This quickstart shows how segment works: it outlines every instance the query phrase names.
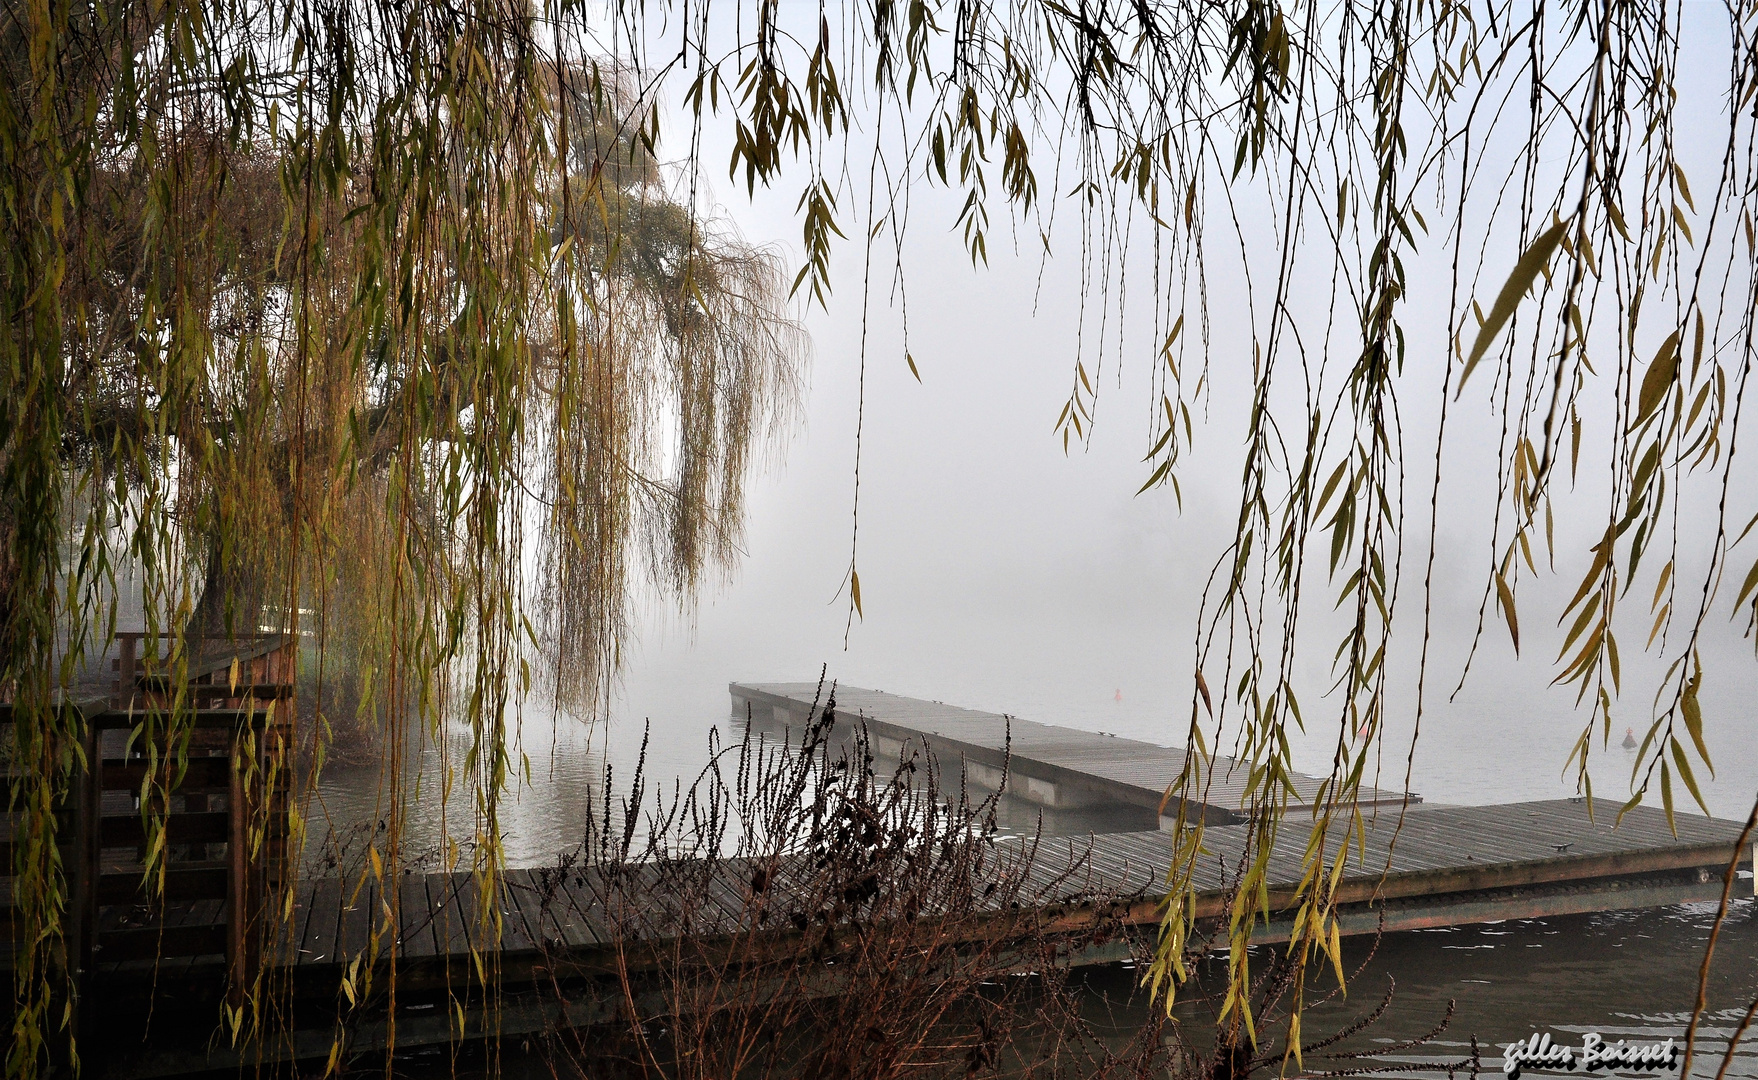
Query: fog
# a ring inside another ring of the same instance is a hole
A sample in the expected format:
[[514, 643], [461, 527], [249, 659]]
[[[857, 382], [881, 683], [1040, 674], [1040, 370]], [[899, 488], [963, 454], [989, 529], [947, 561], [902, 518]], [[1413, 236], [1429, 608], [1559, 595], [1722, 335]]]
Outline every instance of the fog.
[[[1179, 464], [1182, 507], [1169, 486], [1136, 493], [1149, 474], [1153, 292], [1150, 264], [1135, 255], [1126, 266], [1120, 361], [1115, 320], [1102, 346], [1095, 325], [1109, 299], [1088, 292], [1083, 339], [1079, 235], [1064, 228], [1046, 260], [1029, 226], [1014, 241], [998, 220], [987, 268], [974, 269], [953, 227], [958, 201], [936, 186], [913, 184], [900, 298], [888, 243], [876, 243], [866, 295], [859, 227], [837, 249], [828, 306], [802, 308], [816, 352], [801, 420], [779, 462], [749, 486], [746, 555], [732, 579], [706, 591], [691, 615], [651, 600], [632, 643], [608, 727], [589, 737], [618, 761], [631, 757], [651, 721], [650, 764], [663, 773], [699, 762], [708, 726], [726, 719], [728, 681], [829, 679], [1162, 743], [1179, 744], [1192, 707], [1198, 605], [1208, 574], [1233, 537], [1251, 371], [1247, 304], [1237, 263], [1212, 254], [1210, 383], [1194, 407], [1195, 447]], [[1444, 450], [1424, 724], [1411, 767], [1410, 789], [1438, 802], [1481, 802], [1574, 794], [1563, 764], [1585, 718], [1573, 688], [1551, 687], [1563, 634], [1555, 624], [1606, 521], [1602, 494], [1609, 421], [1589, 413], [1579, 491], [1558, 491], [1557, 563], [1520, 587], [1524, 652], [1519, 658], [1493, 605], [1459, 693], [1494, 558], [1495, 468], [1503, 426], [1487, 364], [1451, 407]], [[1390, 735], [1378, 784], [1401, 787], [1413, 723], [1449, 283], [1439, 237], [1424, 240], [1404, 321], [1412, 340], [1398, 396], [1405, 442], [1403, 579], [1393, 626]], [[1735, 580], [1709, 617], [1702, 698], [1716, 778], [1700, 777], [1717, 816], [1744, 816], [1758, 787], [1752, 646], [1729, 611]], [[1625, 726], [1646, 727], [1660, 670], [1677, 656], [1676, 640], [1661, 662], [1637, 657], [1660, 555], [1650, 553], [1622, 614], [1625, 678], [1609, 752], [1595, 751], [1595, 794], [1624, 797], [1634, 755], [1617, 747]], [[1315, 538], [1299, 671], [1308, 731], [1294, 739], [1297, 768], [1327, 772], [1341, 706], [1324, 694], [1335, 641], [1324, 616], [1336, 596]], [[746, 195], [723, 181], [727, 151], [705, 131], [704, 174], [749, 240], [777, 243], [800, 265], [792, 189]], [[1700, 587], [1713, 523], [1715, 485], [1697, 483], [1681, 501], [1681, 611]], [[1077, 352], [1098, 379], [1097, 423], [1089, 443], [1065, 449], [1052, 429], [1072, 383]], [[1488, 233], [1478, 294], [1494, 293], [1519, 250], [1512, 231]], [[1735, 532], [1758, 506], [1752, 470], [1736, 465], [1728, 515]], [[1681, 73], [1681, 97], [1714, 107], [1717, 67]], [[857, 551], [864, 612], [850, 623], [846, 587], [852, 547]], [[1684, 31], [1715, 42], [1714, 10], [1700, 5]], [[1713, 176], [1716, 147], [1686, 145], [1683, 156]], [[1314, 279], [1294, 302], [1318, 311], [1328, 283]], [[918, 381], [904, 360], [904, 301]], [[859, 534], [852, 516], [859, 428]], [[1741, 576], [1754, 554], [1738, 547], [1732, 562]]]
[[[900, 275], [888, 228], [868, 252], [862, 243], [863, 171], [837, 178], [845, 233], [835, 249], [827, 304], [796, 303], [815, 352], [797, 423], [777, 440], [775, 460], [748, 485], [744, 558], [687, 610], [647, 595], [629, 641], [608, 722], [551, 719], [541, 690], [523, 707], [524, 741], [538, 786], [589, 785], [579, 761], [631, 763], [649, 730], [651, 773], [689, 775], [706, 758], [709, 729], [727, 720], [729, 681], [829, 680], [1177, 745], [1192, 711], [1199, 603], [1238, 517], [1253, 338], [1266, 328], [1264, 287], [1282, 239], [1250, 179], [1230, 188], [1258, 292], [1248, 293], [1236, 241], [1216, 230], [1206, 270], [1208, 368], [1191, 404], [1196, 438], [1175, 471], [1179, 484], [1142, 491], [1158, 398], [1154, 355], [1165, 326], [1165, 267], [1157, 278], [1139, 226], [1119, 273], [1083, 279], [1084, 251], [1072, 201], [1047, 188], [1058, 218], [1047, 257], [1031, 221], [994, 220], [987, 267], [974, 267], [955, 227], [961, 195], [913, 176]], [[1466, 256], [1484, 255], [1480, 272], [1452, 286], [1449, 236], [1419, 236], [1402, 320], [1410, 344], [1396, 394], [1403, 441], [1401, 576], [1388, 670], [1388, 733], [1376, 786], [1402, 788], [1415, 725], [1423, 632], [1432, 634], [1409, 788], [1435, 802], [1483, 802], [1575, 794], [1565, 762], [1586, 718], [1572, 687], [1553, 686], [1563, 631], [1555, 623], [1605, 525], [1609, 416], [1587, 411], [1580, 483], [1556, 489], [1557, 564], [1520, 580], [1521, 656], [1486, 590], [1508, 534], [1494, 531], [1504, 421], [1495, 374], [1487, 363], [1449, 406], [1431, 590], [1424, 587], [1449, 304], [1493, 295], [1519, 252], [1511, 222], [1468, 213]], [[1758, 666], [1732, 598], [1758, 547], [1735, 547], [1702, 643], [1707, 741], [1717, 772], [1698, 777], [1716, 815], [1743, 817], [1758, 790]], [[1654, 546], [1622, 603], [1624, 680], [1608, 749], [1595, 740], [1595, 794], [1619, 800], [1629, 793], [1632, 754], [1617, 745], [1626, 727], [1645, 729], [1660, 673], [1680, 655], [1678, 633], [1641, 654], [1661, 545]], [[1687, 63], [1675, 75], [1683, 109], [1678, 151], [1706, 199], [1722, 147], [1705, 137], [1725, 130], [1726, 15], [1716, 4], [1689, 3], [1680, 32]], [[1329, 611], [1336, 595], [1315, 537], [1308, 562], [1297, 675], [1308, 730], [1290, 733], [1297, 769], [1326, 773], [1341, 724], [1329, 658], [1343, 628]], [[801, 264], [796, 186], [747, 193], [725, 177], [729, 124], [709, 123], [702, 131], [700, 190], [746, 236]], [[1329, 342], [1312, 342], [1317, 401], [1332, 410], [1354, 323], [1347, 296], [1333, 297], [1325, 239], [1304, 237], [1290, 307], [1306, 329], [1333, 307], [1342, 314]], [[1704, 578], [1719, 492], [1713, 475], [1687, 482], [1678, 513], [1680, 618], [1688, 620]], [[1090, 439], [1065, 448], [1054, 424], [1074, 384], [1077, 357], [1094, 376], [1098, 402]], [[1758, 481], [1748, 449], [1734, 464], [1726, 521], [1735, 534], [1758, 509]], [[1201, 368], [1203, 343], [1193, 282], [1177, 281], [1187, 298], [1186, 375]], [[665, 92], [669, 152], [681, 155], [689, 123], [675, 86]], [[1512, 162], [1521, 145], [1504, 139], [1488, 146], [1485, 175]], [[851, 619], [846, 584], [852, 553], [858, 560], [864, 610]], [[1438, 230], [1449, 218], [1430, 193], [1418, 202]], [[1220, 207], [1225, 169], [1211, 168], [1207, 198]], [[1285, 424], [1303, 403], [1284, 393], [1274, 405]], [[1319, 472], [1327, 476], [1344, 448], [1332, 439]], [[125, 588], [122, 624], [141, 620]], [[541, 796], [512, 814], [546, 813]]]

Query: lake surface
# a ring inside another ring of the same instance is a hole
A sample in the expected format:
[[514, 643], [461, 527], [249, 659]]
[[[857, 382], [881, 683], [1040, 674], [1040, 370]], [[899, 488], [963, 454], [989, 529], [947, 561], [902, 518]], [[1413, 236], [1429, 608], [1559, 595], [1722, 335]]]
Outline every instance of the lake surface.
[[[1516, 921], [1385, 935], [1347, 995], [1310, 1006], [1303, 1024], [1307, 1043], [1331, 1035], [1377, 1009], [1389, 989], [1393, 996], [1381, 1020], [1332, 1049], [1373, 1055], [1367, 1060], [1307, 1059], [1309, 1071], [1330, 1071], [1371, 1065], [1394, 1066], [1390, 1075], [1433, 1076], [1446, 1065], [1471, 1057], [1473, 1034], [1480, 1043], [1484, 1072], [1500, 1076], [1502, 1047], [1535, 1033], [1551, 1033], [1554, 1042], [1579, 1048], [1584, 1034], [1595, 1031], [1608, 1042], [1650, 1043], [1683, 1036], [1697, 995], [1701, 961], [1716, 905], [1703, 905]], [[1714, 1077], [1731, 1032], [1758, 989], [1758, 920], [1751, 900], [1734, 905], [1718, 941], [1692, 1075]], [[1132, 992], [1134, 972], [1114, 967], [1085, 976], [1088, 987], [1119, 1029], [1141, 1021], [1145, 1004]], [[1749, 1038], [1738, 1047], [1727, 1076], [1758, 1077], [1758, 1046]], [[1213, 1014], [1201, 1003], [1179, 1004], [1175, 1015], [1199, 1033]], [[1449, 1001], [1455, 1007], [1445, 1032], [1419, 1048], [1389, 1053], [1383, 1048], [1423, 1037], [1447, 1017]], [[1346, 968], [1353, 972], [1373, 946], [1370, 939], [1345, 939]], [[1224, 976], [1224, 963], [1201, 975], [1213, 983]], [[1553, 1070], [1522, 1075], [1572, 1075]]]

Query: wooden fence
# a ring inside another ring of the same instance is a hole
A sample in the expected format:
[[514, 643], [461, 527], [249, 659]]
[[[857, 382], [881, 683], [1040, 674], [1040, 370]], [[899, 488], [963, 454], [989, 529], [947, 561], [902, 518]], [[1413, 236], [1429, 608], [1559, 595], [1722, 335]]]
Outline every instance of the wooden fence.
[[[110, 697], [58, 706], [80, 714], [63, 729], [81, 731], [84, 768], [76, 770], [57, 807], [56, 839], [67, 884], [66, 943], [86, 1000], [96, 976], [205, 967], [225, 976], [234, 1002], [253, 981], [261, 961], [270, 903], [289, 883], [288, 832], [294, 735], [292, 697], [298, 642], [287, 635], [259, 635], [223, 642], [191, 642], [185, 657], [162, 656], [145, 634], [119, 634], [120, 654], [111, 664], [115, 677]], [[16, 832], [21, 778], [15, 768], [5, 776], [9, 825], [0, 871], [6, 878], [1, 913], [13, 951], [20, 946], [12, 885], [22, 857]], [[0, 727], [15, 723], [14, 706], [0, 702]]]

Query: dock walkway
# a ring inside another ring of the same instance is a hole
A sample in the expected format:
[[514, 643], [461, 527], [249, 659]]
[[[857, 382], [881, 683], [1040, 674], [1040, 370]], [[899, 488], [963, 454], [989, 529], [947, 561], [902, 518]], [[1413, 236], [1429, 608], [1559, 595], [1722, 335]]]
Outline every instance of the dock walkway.
[[[1060, 726], [839, 684], [835, 690], [839, 714], [859, 717], [867, 724], [875, 750], [896, 756], [909, 744], [930, 748], [946, 769], [962, 758], [970, 780], [991, 789], [1000, 786], [1004, 764], [1008, 770], [1012, 794], [1052, 810], [1125, 805], [1160, 815], [1163, 828], [1174, 819], [1160, 810], [1168, 784], [1185, 769], [1185, 751], [1143, 741]], [[819, 689], [816, 683], [732, 683], [732, 716], [750, 720], [760, 730], [802, 732]], [[1217, 757], [1201, 811], [1210, 826], [1240, 824], [1248, 771], [1224, 757]], [[1292, 818], [1321, 800], [1321, 778], [1295, 773], [1289, 811]], [[1379, 808], [1421, 802], [1420, 796], [1363, 786], [1356, 805]]]
[[[1742, 826], [1730, 821], [1679, 814], [1675, 837], [1659, 808], [1637, 807], [1614, 827], [1614, 806], [1602, 803], [1591, 821], [1584, 802], [1567, 799], [1476, 807], [1419, 806], [1377, 814], [1361, 854], [1352, 858], [1339, 889], [1346, 933], [1390, 930], [1718, 900]], [[406, 875], [395, 890], [399, 953], [409, 962], [464, 960], [472, 948], [499, 950], [504, 971], [565, 959], [581, 968], [610, 968], [618, 951], [629, 947], [627, 925], [636, 921], [646, 933], [682, 932], [690, 919], [696, 932], [735, 933], [756, 930], [748, 864], [727, 858], [684, 887], [675, 871], [655, 889], [630, 880], [628, 871], [519, 869], [505, 873], [502, 938], [497, 944], [478, 940], [480, 899], [469, 873]], [[1017, 899], [1049, 914], [1071, 916], [1100, 898], [1126, 900], [1125, 922], [1156, 923], [1166, 870], [1174, 855], [1172, 835], [1155, 831], [1042, 839]], [[300, 883], [294, 916], [301, 944], [291, 963], [305, 970], [341, 968], [361, 952], [391, 906], [384, 887], [370, 879], [361, 884], [325, 879]], [[1198, 919], [1220, 916], [1248, 838], [1245, 826], [1209, 827], [1196, 877]], [[1299, 883], [1307, 834], [1304, 824], [1290, 821], [1277, 840], [1267, 871], [1272, 905]], [[1752, 850], [1741, 851], [1739, 899], [1751, 898]], [[638, 921], [618, 919], [620, 904], [641, 907]], [[1075, 963], [1104, 962], [1103, 954], [1075, 959]], [[1262, 940], [1275, 941], [1280, 929], [1273, 924]]]

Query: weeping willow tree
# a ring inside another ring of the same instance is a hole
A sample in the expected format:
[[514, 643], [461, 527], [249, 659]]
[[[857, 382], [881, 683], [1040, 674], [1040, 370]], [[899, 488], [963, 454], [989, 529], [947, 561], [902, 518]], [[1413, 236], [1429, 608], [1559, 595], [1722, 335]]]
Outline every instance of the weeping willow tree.
[[[1188, 767], [1169, 793], [1200, 792], [1224, 739], [1249, 768], [1253, 851], [1233, 912], [1224, 1039], [1254, 1040], [1247, 941], [1268, 906], [1263, 874], [1279, 833], [1311, 832], [1290, 949], [1300, 960], [1338, 958], [1335, 888], [1365, 826], [1353, 803], [1386, 735], [1392, 632], [1421, 641], [1416, 711], [1425, 700], [1436, 508], [1459, 482], [1440, 451], [1461, 402], [1499, 419], [1493, 557], [1483, 565], [1483, 610], [1517, 645], [1536, 578], [1570, 575], [1557, 677], [1584, 703], [1573, 757], [1584, 791], [1621, 701], [1654, 698], [1625, 798], [1697, 796], [1706, 753], [1702, 642], [1716, 620], [1754, 618], [1758, 577], [1735, 468], [1743, 391], [1753, 362], [1758, 4], [1716, 5], [1714, 90], [1681, 92], [1683, 0], [1406, 0], [1273, 3], [1266, 0], [874, 0], [840, 12], [732, 4], [511, 5], [314, 0], [107, 6], [61, 0], [0, 15], [5, 334], [0, 336], [0, 623], [18, 759], [34, 770], [15, 867], [24, 940], [12, 1069], [34, 1068], [60, 976], [64, 876], [48, 838], [53, 798], [76, 768], [77, 722], [51, 706], [83, 648], [106, 630], [106, 581], [124, 551], [142, 567], [151, 626], [211, 633], [320, 618], [391, 725], [454, 708], [470, 722], [483, 873], [493, 874], [495, 816], [530, 643], [550, 648], [568, 695], [593, 700], [614, 668], [629, 583], [645, 573], [685, 593], [735, 549], [740, 479], [788, 399], [801, 347], [776, 304], [789, 289], [826, 300], [834, 245], [900, 243], [913, 184], [948, 188], [971, 261], [985, 263], [996, 231], [1081, 247], [1085, 288], [1121, 306], [1120, 279], [1151, 277], [1151, 346], [1134, 350], [1156, 375], [1145, 485], [1177, 484], [1213, 364], [1251, 372], [1235, 538], [1214, 569], [1191, 657]], [[708, 137], [726, 139], [734, 182], [795, 192], [806, 261], [796, 278], [691, 211]], [[1151, 985], [1169, 1001], [1183, 977], [1201, 822], [1186, 822]], [[1310, 821], [1286, 820], [1294, 729], [1335, 733], [1323, 810]], [[667, 199], [654, 153], [662, 88], [682, 102], [691, 137]], [[1211, 280], [1224, 264], [1244, 268], [1243, 345], [1217, 332]], [[1066, 446], [1091, 434], [1096, 379], [1077, 361], [1057, 429]], [[1438, 370], [1440, 438], [1417, 446], [1400, 419]], [[1649, 686], [1626, 692], [1619, 645], [1660, 658]], [[1557, 515], [1603, 517], [1584, 550], [1554, 539]], [[536, 598], [526, 596], [526, 520], [541, 521]], [[1311, 652], [1334, 666], [1324, 686], [1301, 685], [1299, 661]], [[1707, 137], [1714, 162], [1691, 173], [1680, 141]], [[1433, 457], [1433, 486], [1406, 490], [1408, 464]]]
[[[729, 569], [741, 538], [743, 481], [789, 424], [806, 356], [780, 258], [699, 209], [696, 188], [657, 156], [649, 102], [624, 70], [579, 55], [539, 54], [527, 15], [512, 9], [399, 14], [391, 9], [166, 8], [124, 4], [5, 15], [0, 25], [0, 108], [13, 201], [6, 215], [3, 462], [0, 693], [13, 707], [12, 766], [27, 778], [16, 797], [17, 1007], [8, 1071], [27, 1075], [42, 1065], [45, 1036], [67, 1023], [67, 876], [54, 842], [55, 808], [79, 769], [84, 719], [57, 701], [113, 634], [119, 590], [136, 587], [163, 664], [176, 671], [199, 643], [270, 630], [316, 637], [318, 680], [347, 683], [346, 700], [381, 728], [391, 828], [380, 859], [398, 866], [405, 729], [467, 714], [477, 737], [464, 767], [475, 810], [470, 861], [492, 876], [499, 843], [497, 805], [513, 774], [508, 741], [538, 658], [553, 675], [555, 703], [591, 709], [605, 700], [631, 596], [650, 581], [687, 603], [704, 576]], [[152, 720], [172, 747], [190, 716], [176, 709]], [[330, 718], [308, 709], [320, 762]]]

